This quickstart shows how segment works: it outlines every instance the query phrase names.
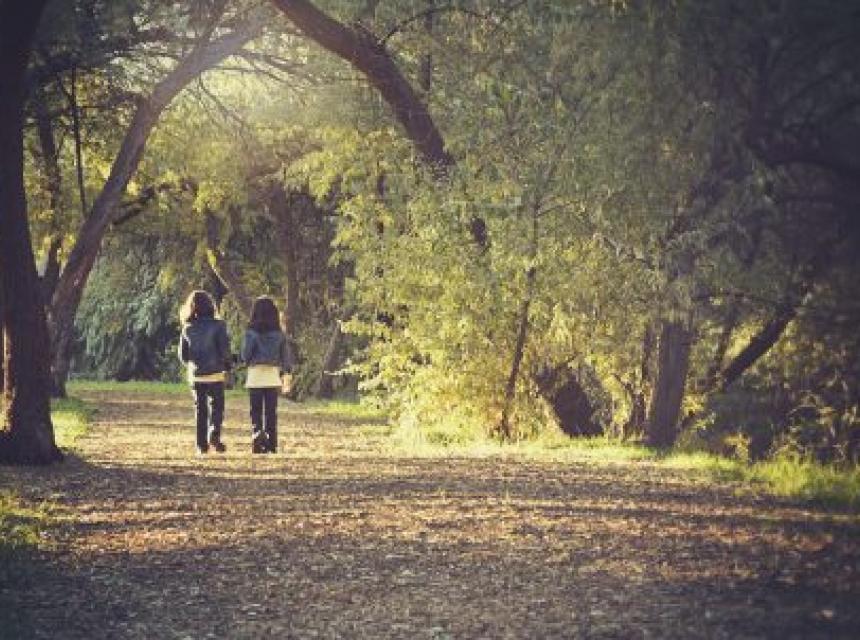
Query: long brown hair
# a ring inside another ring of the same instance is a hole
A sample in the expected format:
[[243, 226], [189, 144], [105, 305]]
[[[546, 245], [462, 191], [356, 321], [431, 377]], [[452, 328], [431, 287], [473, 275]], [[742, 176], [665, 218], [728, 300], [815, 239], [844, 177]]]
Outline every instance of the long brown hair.
[[210, 295], [206, 292], [202, 290], [196, 290], [191, 292], [180, 310], [180, 321], [184, 323], [190, 323], [200, 318], [215, 316], [215, 308], [214, 303]]
[[267, 296], [261, 296], [254, 300], [249, 324], [249, 328], [259, 333], [263, 333], [273, 331], [280, 330], [279, 317], [277, 308], [273, 300]]

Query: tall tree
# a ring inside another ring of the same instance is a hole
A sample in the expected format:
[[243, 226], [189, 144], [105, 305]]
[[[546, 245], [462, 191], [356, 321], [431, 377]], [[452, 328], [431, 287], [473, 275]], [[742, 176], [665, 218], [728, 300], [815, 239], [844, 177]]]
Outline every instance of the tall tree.
[[0, 297], [7, 303], [3, 306], [4, 352], [4, 394], [6, 427], [0, 436], [0, 462], [45, 465], [63, 457], [55, 444], [49, 404], [49, 348], [48, 333], [30, 236], [23, 179], [23, 108], [25, 100], [25, 77], [31, 45], [45, 2], [38, 0], [26, 3], [4, 0], [0, 5], [0, 290]]
[[112, 165], [110, 173], [89, 214], [82, 224], [56, 287], [50, 308], [50, 323], [53, 342], [53, 391], [55, 395], [64, 396], [69, 367], [69, 349], [72, 338], [75, 318], [87, 280], [95, 262], [104, 237], [117, 213], [123, 195], [140, 162], [149, 136], [156, 125], [161, 114], [175, 97], [190, 83], [204, 72], [240, 50], [243, 46], [260, 33], [262, 22], [253, 16], [228, 33], [210, 39], [213, 26], [193, 48], [165, 77], [156, 84], [149, 95], [140, 101]]

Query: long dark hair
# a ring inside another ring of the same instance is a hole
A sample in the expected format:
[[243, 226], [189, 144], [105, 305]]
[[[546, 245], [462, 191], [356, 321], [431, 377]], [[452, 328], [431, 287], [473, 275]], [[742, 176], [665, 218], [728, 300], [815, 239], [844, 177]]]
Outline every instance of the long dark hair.
[[214, 303], [211, 297], [207, 292], [200, 290], [196, 290], [191, 292], [180, 310], [180, 320], [184, 323], [190, 323], [200, 318], [208, 317], [211, 318], [215, 316], [215, 308]]
[[265, 296], [261, 296], [254, 300], [249, 324], [249, 328], [259, 333], [263, 333], [267, 332], [280, 330], [278, 310], [274, 302], [270, 297]]

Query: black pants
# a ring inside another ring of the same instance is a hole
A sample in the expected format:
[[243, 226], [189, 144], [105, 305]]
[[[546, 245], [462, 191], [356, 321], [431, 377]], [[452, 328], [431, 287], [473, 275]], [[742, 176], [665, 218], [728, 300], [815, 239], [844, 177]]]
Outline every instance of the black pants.
[[207, 451], [209, 443], [220, 442], [224, 411], [224, 382], [214, 382], [212, 383], [193, 383], [193, 390], [195, 407], [197, 434], [197, 447]]
[[269, 450], [273, 452], [277, 450], [277, 408], [279, 388], [249, 388], [250, 398], [250, 414], [251, 422], [255, 431], [264, 431], [267, 436]]

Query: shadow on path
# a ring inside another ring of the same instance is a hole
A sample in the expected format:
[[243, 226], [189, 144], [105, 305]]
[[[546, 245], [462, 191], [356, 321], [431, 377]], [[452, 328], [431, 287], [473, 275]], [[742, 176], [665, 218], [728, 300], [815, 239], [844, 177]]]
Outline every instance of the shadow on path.
[[384, 452], [355, 419], [346, 425], [335, 416], [307, 415], [293, 405], [282, 410], [284, 455], [253, 457], [244, 451], [241, 407], [230, 408], [226, 456], [191, 457], [187, 403], [140, 394], [111, 405], [105, 401], [78, 455], [52, 470], [0, 469], [0, 482], [13, 482], [28, 499], [51, 499], [62, 506], [54, 551], [39, 553], [17, 580], [1, 587], [2, 604], [28, 638], [322, 637], [327, 638], [854, 638], [860, 633], [859, 593], [860, 528], [854, 522], [786, 503], [732, 494], [728, 487], [709, 486], [647, 464], [562, 463], [504, 458], [405, 458]]

